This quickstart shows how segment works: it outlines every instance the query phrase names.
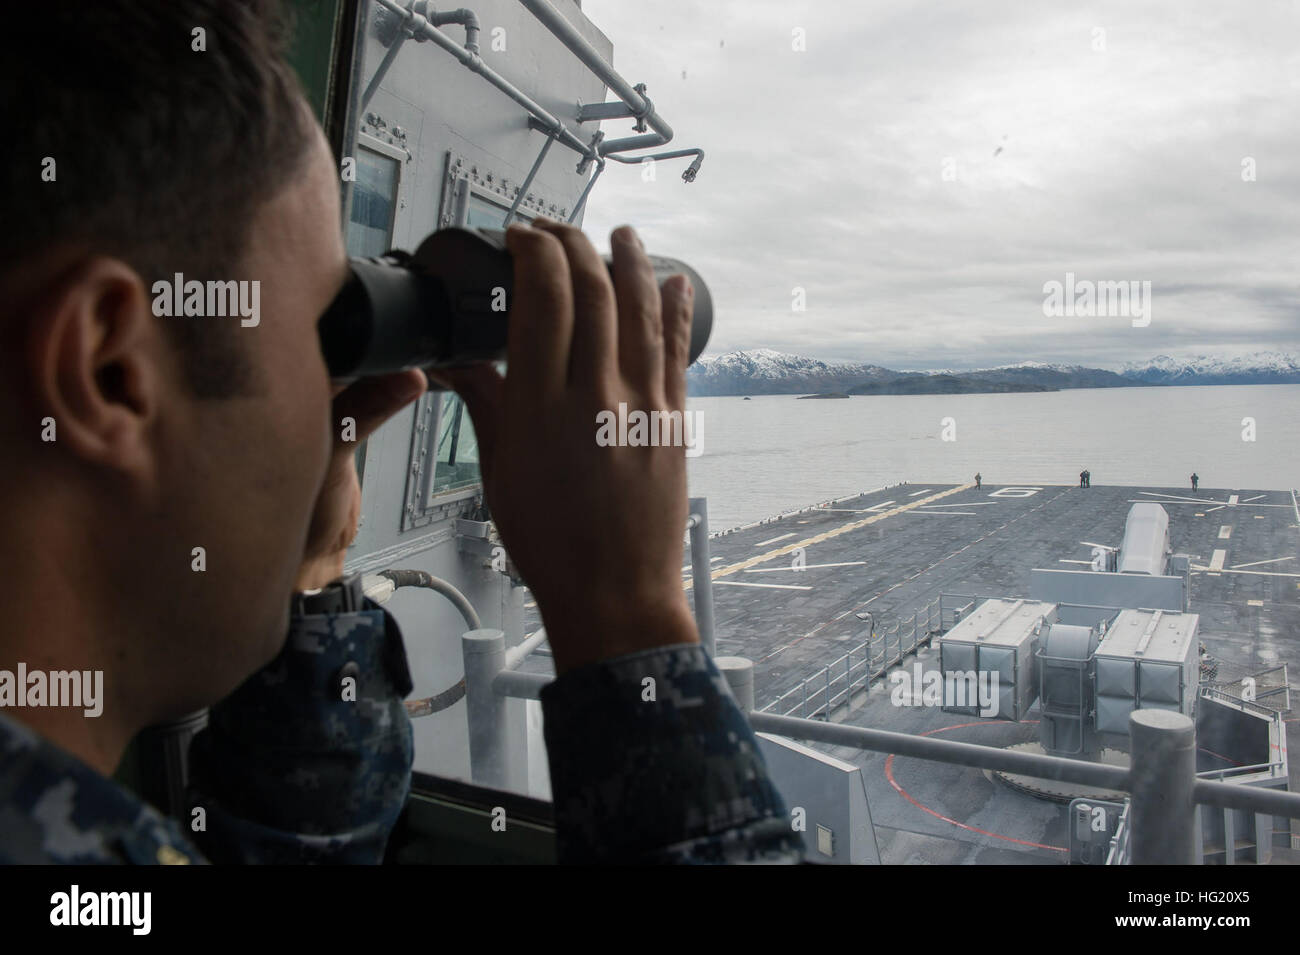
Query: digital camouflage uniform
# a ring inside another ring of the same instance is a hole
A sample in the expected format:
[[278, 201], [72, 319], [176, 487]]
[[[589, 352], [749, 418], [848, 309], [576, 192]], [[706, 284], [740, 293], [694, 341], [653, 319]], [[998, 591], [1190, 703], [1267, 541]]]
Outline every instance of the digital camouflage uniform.
[[[400, 634], [393, 618], [374, 604], [357, 613], [294, 617], [282, 653], [216, 707], [190, 749], [191, 814], [179, 824], [0, 711], [0, 862], [135, 863], [378, 863], [408, 793], [413, 752], [412, 731], [402, 701], [412, 686]], [[702, 649], [692, 646], [648, 651], [574, 670], [542, 690], [560, 861], [686, 862], [800, 861], [801, 843], [767, 774], [751, 729]], [[347, 676], [355, 678], [355, 702], [343, 698]], [[186, 832], [195, 819], [203, 819], [204, 831]]]

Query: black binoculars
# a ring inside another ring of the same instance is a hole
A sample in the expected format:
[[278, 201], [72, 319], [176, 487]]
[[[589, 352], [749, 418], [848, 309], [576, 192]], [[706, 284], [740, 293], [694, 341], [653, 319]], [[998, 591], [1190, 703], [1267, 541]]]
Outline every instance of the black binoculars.
[[[513, 288], [513, 264], [503, 230], [449, 228], [428, 235], [413, 255], [397, 250], [378, 257], [350, 259], [351, 276], [318, 324], [323, 354], [332, 379], [348, 380], [414, 368], [442, 367], [505, 359], [509, 310]], [[695, 291], [689, 361], [694, 362], [706, 347], [712, 324], [712, 301], [706, 285], [693, 269], [676, 259], [649, 255], [659, 284], [675, 272], [689, 276]]]

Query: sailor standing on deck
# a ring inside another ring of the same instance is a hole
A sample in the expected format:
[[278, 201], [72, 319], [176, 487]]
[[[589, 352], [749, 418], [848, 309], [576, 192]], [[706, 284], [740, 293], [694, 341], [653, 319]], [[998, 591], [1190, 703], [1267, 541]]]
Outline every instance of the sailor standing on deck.
[[1079, 478], [1079, 487], [1083, 489], [1086, 485], [1086, 478], [1087, 472], [1082, 470], [1080, 471]]
[[1199, 477], [1194, 471], [1190, 477], [1192, 489], [1195, 493], [1198, 489]]
[[981, 474], [977, 472], [974, 479], [975, 483], [976, 489], [980, 489], [981, 485]]

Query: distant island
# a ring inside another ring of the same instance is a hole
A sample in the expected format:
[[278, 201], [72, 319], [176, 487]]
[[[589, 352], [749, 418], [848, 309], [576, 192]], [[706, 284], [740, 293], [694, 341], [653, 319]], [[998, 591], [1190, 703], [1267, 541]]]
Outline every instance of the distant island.
[[796, 400], [831, 399], [846, 399], [851, 397], [850, 394], [839, 392], [833, 392], [831, 393], [825, 393], [799, 396]]
[[902, 377], [886, 381], [868, 382], [849, 389], [850, 395], [914, 395], [1040, 392], [1059, 391], [1059, 388], [1029, 382], [993, 381], [940, 373], [920, 376]]

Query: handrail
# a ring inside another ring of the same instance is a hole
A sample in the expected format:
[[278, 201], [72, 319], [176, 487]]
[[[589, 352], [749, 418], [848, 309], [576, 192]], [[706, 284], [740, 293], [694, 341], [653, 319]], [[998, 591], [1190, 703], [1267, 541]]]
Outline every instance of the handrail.
[[[936, 630], [942, 628], [941, 597], [933, 600], [911, 615], [909, 627], [904, 631], [903, 624], [910, 619], [904, 616], [835, 660], [805, 678], [762, 708], [762, 712], [776, 711], [781, 715], [788, 716], [797, 713], [805, 717], [831, 710], [886, 673], [888, 669], [925, 644]], [[782, 712], [778, 709], [787, 699], [798, 693], [800, 701]], [[853, 676], [858, 667], [866, 670], [860, 678]], [[842, 683], [844, 687], [833, 694], [831, 689]], [[809, 687], [815, 684], [818, 688], [810, 696]], [[855, 663], [852, 658], [860, 654], [864, 657]]]
[[[806, 720], [753, 711], [749, 719], [753, 729], [790, 738], [817, 741], [971, 767], [1076, 783], [1127, 792], [1132, 788], [1130, 771], [1122, 768], [1079, 760], [1006, 750], [1000, 748], [814, 720]], [[1193, 798], [1196, 803], [1258, 812], [1300, 819], [1300, 794], [1274, 789], [1198, 779], [1193, 783]]]
[[1200, 695], [1208, 698], [1221, 700], [1242, 706], [1246, 710], [1264, 718], [1273, 718], [1280, 715], [1278, 710], [1251, 700], [1246, 700], [1212, 686], [1202, 685], [1200, 689]]

